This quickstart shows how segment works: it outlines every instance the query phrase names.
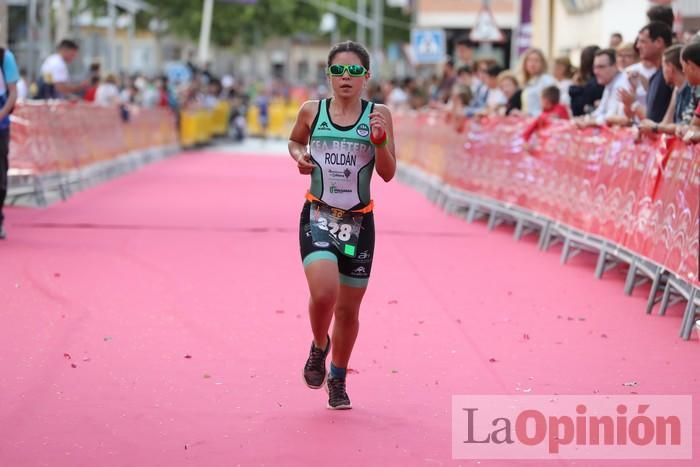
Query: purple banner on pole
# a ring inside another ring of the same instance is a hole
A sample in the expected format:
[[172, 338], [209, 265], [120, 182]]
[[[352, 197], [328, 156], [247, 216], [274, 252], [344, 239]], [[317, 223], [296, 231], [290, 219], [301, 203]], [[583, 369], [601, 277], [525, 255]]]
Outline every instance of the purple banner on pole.
[[517, 39], [517, 50], [518, 56], [522, 55], [532, 44], [532, 12], [533, 0], [521, 0], [520, 17]]

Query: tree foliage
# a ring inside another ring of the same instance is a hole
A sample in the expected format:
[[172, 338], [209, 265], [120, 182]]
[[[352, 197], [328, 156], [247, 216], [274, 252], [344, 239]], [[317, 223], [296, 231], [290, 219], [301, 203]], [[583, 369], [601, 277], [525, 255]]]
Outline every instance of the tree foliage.
[[[248, 47], [261, 44], [263, 40], [272, 37], [288, 37], [301, 34], [314, 37], [320, 37], [319, 26], [324, 10], [319, 9], [302, 0], [257, 0], [253, 3], [232, 3], [215, 0], [211, 36], [213, 43], [222, 46], [234, 45]], [[198, 39], [201, 25], [203, 0], [144, 0], [155, 8], [153, 12], [139, 14], [137, 21], [138, 27], [146, 27], [151, 18], [155, 17], [167, 21], [169, 33], [195, 40]], [[408, 39], [408, 30], [385, 25], [384, 30], [385, 43], [398, 40], [404, 41]], [[355, 38], [356, 24], [352, 21], [338, 16], [338, 26], [341, 38]], [[410, 20], [399, 8], [384, 7], [385, 17], [406, 22]], [[106, 0], [86, 0], [86, 6], [103, 15], [106, 11]], [[333, 0], [338, 4], [354, 11], [357, 7], [357, 0]], [[367, 0], [370, 16], [372, 0]], [[369, 31], [367, 37], [372, 37]]]

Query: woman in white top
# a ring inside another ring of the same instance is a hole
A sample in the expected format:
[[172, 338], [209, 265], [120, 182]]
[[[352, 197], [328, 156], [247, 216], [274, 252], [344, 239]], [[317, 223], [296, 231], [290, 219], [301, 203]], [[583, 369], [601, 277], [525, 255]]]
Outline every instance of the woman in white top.
[[546, 73], [547, 67], [547, 63], [544, 55], [541, 50], [535, 48], [527, 51], [523, 56], [521, 73], [525, 84], [522, 90], [522, 99], [523, 111], [530, 116], [538, 116], [542, 111], [540, 99], [542, 90], [547, 87], [553, 85], [557, 85], [555, 79], [550, 75]]

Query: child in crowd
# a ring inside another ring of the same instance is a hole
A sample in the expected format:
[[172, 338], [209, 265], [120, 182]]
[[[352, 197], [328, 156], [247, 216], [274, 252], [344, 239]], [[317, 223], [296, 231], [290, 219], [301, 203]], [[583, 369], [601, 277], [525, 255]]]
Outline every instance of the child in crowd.
[[558, 87], [553, 85], [543, 89], [541, 95], [541, 102], [542, 112], [526, 129], [524, 133], [525, 140], [528, 141], [534, 132], [548, 124], [551, 119], [559, 119], [568, 120], [570, 117], [568, 108], [560, 103], [560, 91]]

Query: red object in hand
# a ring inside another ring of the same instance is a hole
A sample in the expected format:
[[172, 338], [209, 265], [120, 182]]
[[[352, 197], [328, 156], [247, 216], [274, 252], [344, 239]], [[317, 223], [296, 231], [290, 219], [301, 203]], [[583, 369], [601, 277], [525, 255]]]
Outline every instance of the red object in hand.
[[370, 140], [373, 145], [378, 146], [382, 145], [386, 142], [387, 138], [387, 133], [383, 132], [382, 136], [376, 140], [373, 133], [370, 134]]

